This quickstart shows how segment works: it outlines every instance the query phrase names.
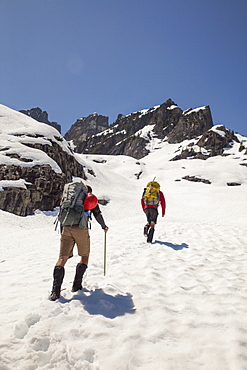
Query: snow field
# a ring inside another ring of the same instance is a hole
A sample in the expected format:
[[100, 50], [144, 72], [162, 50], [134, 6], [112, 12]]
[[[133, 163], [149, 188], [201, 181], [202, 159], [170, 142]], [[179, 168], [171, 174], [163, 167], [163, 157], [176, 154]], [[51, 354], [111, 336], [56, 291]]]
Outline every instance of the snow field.
[[[5, 262], [1, 263], [1, 277], [5, 282], [1, 319], [3, 323], [4, 333], [1, 349], [2, 369], [131, 369], [174, 368], [203, 369], [244, 369], [246, 365], [245, 349], [247, 345], [245, 313], [246, 307], [246, 234], [237, 227], [218, 226], [212, 236], [212, 228], [207, 224], [181, 224], [160, 219], [156, 229], [155, 242], [151, 245], [146, 243], [141, 234], [143, 223], [142, 216], [135, 216], [128, 224], [128, 235], [123, 242], [119, 221], [112, 221], [107, 236], [107, 276], [103, 277], [103, 235], [97, 224], [93, 223], [90, 264], [84, 280], [84, 290], [76, 294], [70, 293], [77, 257], [73, 257], [67, 264], [62, 296], [59, 302], [49, 302], [47, 298], [52, 281], [51, 277], [53, 265], [56, 260], [59, 241], [59, 235], [54, 232], [52, 223], [54, 216], [38, 214], [19, 221], [17, 228], [21, 246], [25, 245], [23, 254], [17, 256], [10, 249]], [[32, 234], [29, 220], [32, 220]]]
[[[53, 269], [58, 257], [60, 234], [53, 229], [57, 210], [50, 212], [36, 212], [34, 216], [20, 217], [0, 211], [0, 257], [1, 299], [0, 370], [46, 370], [50, 369], [69, 370], [219, 370], [245, 370], [247, 366], [247, 321], [246, 317], [247, 297], [247, 217], [247, 168], [240, 166], [242, 158], [236, 158], [234, 153], [224, 159], [216, 157], [206, 161], [188, 160], [169, 162], [178, 146], [163, 143], [160, 148], [139, 161], [128, 157], [76, 155], [78, 160], [86, 167], [87, 181], [97, 196], [110, 200], [109, 205], [100, 207], [109, 228], [107, 235], [107, 275], [103, 276], [103, 261], [104, 233], [96, 222], [92, 220], [91, 239], [91, 251], [88, 268], [83, 281], [83, 291], [70, 293], [76, 265], [79, 259], [75, 248], [73, 257], [66, 264], [61, 299], [51, 303], [48, 298], [51, 289]], [[154, 237], [154, 243], [147, 244], [142, 232], [146, 219], [140, 205], [140, 200], [144, 186], [156, 176], [167, 201], [167, 210], [164, 218], [159, 215]], [[185, 174], [209, 179], [213, 184], [192, 183], [182, 179]], [[230, 187], [225, 184], [233, 179], [240, 182], [242, 186]], [[87, 173], [87, 169], [93, 170], [97, 177]], [[138, 181], [136, 175], [141, 173]]]

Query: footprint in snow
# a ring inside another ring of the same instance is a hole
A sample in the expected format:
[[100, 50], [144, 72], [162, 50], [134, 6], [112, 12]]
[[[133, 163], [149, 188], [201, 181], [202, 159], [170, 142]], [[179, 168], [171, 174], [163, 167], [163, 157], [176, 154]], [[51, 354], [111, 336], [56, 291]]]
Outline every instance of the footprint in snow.
[[15, 326], [15, 334], [16, 338], [21, 339], [23, 339], [27, 334], [30, 327], [34, 325], [38, 322], [40, 321], [40, 315], [36, 314], [31, 314], [26, 317], [25, 321], [20, 323]]

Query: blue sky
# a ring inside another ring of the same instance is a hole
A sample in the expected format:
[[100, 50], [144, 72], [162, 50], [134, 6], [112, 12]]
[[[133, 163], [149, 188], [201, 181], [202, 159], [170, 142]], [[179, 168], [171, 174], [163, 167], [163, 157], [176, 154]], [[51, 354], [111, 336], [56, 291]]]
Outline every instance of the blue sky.
[[108, 116], [110, 124], [115, 121], [119, 113], [126, 114], [163, 103], [170, 97], [182, 110], [210, 104], [214, 124], [222, 123], [232, 130], [247, 136], [246, 108], [247, 88], [246, 74], [247, 46], [246, 38], [247, 32], [247, 0], [86, 0], [0, 0], [1, 24], [1, 46], [0, 71], [1, 75], [0, 96], [1, 103], [17, 110], [39, 107], [48, 112], [50, 121], [55, 121], [62, 125], [62, 134], [66, 133], [70, 127], [78, 118], [85, 117], [94, 112]]

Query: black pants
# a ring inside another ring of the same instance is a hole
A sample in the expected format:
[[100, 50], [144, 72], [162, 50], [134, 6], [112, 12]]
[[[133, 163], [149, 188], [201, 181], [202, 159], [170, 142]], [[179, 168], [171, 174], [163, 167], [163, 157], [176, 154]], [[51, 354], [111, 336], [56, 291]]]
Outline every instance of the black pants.
[[154, 233], [154, 228], [150, 227], [151, 223], [152, 222], [157, 223], [158, 212], [157, 208], [151, 207], [147, 208], [146, 207], [145, 211], [148, 223], [149, 226], [145, 226], [147, 227], [147, 242], [151, 243], [153, 239]]
[[148, 223], [150, 224], [152, 220], [156, 225], [157, 222], [158, 212], [157, 208], [151, 207], [147, 208], [146, 207], [145, 211]]

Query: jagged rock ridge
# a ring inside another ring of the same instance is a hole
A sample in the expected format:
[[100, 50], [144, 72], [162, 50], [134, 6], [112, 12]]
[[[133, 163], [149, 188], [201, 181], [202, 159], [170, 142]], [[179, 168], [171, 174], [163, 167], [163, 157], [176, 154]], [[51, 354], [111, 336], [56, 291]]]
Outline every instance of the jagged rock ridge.
[[42, 111], [38, 106], [37, 108], [33, 108], [29, 110], [20, 110], [20, 112], [38, 121], [39, 122], [45, 123], [55, 128], [61, 133], [61, 125], [56, 122], [50, 122], [48, 119], [48, 114], [46, 111]]
[[130, 114], [125, 116], [120, 114], [115, 122], [103, 131], [89, 136], [82, 128], [83, 133], [79, 138], [70, 133], [70, 135], [65, 135], [66, 139], [72, 140], [77, 146], [75, 149], [76, 152], [97, 154], [128, 155], [139, 159], [149, 153], [148, 144], [152, 138], [156, 138], [162, 140], [167, 139], [169, 143], [176, 143], [181, 142], [186, 139], [190, 139], [203, 134], [213, 126], [212, 118], [209, 106], [199, 108], [194, 110], [190, 109], [184, 112], [169, 98], [165, 103], [155, 107]]

